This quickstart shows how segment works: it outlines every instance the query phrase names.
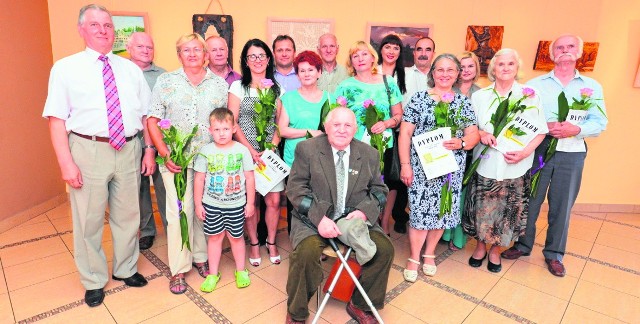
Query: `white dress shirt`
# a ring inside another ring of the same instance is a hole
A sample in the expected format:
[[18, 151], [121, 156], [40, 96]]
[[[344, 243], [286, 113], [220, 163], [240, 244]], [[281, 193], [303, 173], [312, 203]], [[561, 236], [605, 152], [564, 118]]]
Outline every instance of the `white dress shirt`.
[[[51, 69], [47, 98], [42, 117], [55, 117], [66, 121], [66, 129], [81, 134], [93, 136], [109, 137], [108, 119], [102, 71], [104, 63], [98, 59], [101, 54], [87, 47], [85, 50], [57, 61]], [[113, 71], [116, 82], [126, 137], [133, 136], [143, 129], [142, 117], [146, 115], [150, 104], [151, 92], [140, 68], [130, 61], [119, 56], [110, 53], [106, 55]]]
[[403, 100], [402, 104], [405, 108], [412, 96], [417, 92], [427, 90], [428, 88], [427, 81], [428, 83], [428, 78], [427, 74], [423, 73], [415, 66], [405, 68], [405, 78], [406, 92], [403, 96]]

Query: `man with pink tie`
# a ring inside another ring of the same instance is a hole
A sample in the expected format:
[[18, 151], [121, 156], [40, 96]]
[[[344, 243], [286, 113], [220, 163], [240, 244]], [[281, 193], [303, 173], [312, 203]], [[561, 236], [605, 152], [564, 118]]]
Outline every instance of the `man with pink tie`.
[[140, 181], [141, 159], [147, 176], [153, 172], [155, 167], [153, 149], [146, 149], [142, 160], [142, 143], [135, 137], [141, 130], [144, 135], [145, 143], [151, 146], [151, 141], [145, 128], [146, 110], [150, 102], [150, 90], [140, 69], [133, 62], [111, 53], [114, 40], [114, 27], [111, 15], [104, 7], [92, 4], [80, 9], [77, 28], [86, 45], [85, 50], [57, 61], [51, 69], [47, 101], [44, 108], [43, 117], [48, 118], [51, 138], [63, 179], [69, 186], [74, 238], [74, 257], [82, 283], [86, 290], [85, 301], [90, 308], [100, 305], [105, 297], [103, 289], [109, 280], [107, 260], [102, 245], [103, 227], [107, 203], [109, 207], [109, 220], [113, 244], [113, 264], [112, 278], [134, 287], [141, 287], [147, 284], [146, 279], [136, 271], [139, 249], [137, 236], [140, 219], [138, 204], [138, 193]]

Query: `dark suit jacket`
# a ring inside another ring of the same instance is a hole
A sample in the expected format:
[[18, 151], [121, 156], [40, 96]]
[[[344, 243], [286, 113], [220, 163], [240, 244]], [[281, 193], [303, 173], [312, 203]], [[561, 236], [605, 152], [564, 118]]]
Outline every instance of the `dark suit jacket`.
[[[300, 142], [296, 147], [293, 164], [287, 185], [286, 193], [294, 208], [292, 220], [290, 238], [294, 248], [305, 238], [316, 233], [300, 221], [300, 215], [298, 211], [301, 201], [309, 194], [313, 199], [307, 215], [316, 228], [323, 216], [331, 217], [337, 194], [336, 174], [333, 153], [326, 134]], [[376, 230], [381, 231], [377, 223], [381, 210], [384, 206], [380, 206], [378, 200], [373, 196], [373, 192], [380, 192], [386, 196], [388, 189], [381, 179], [378, 153], [374, 148], [360, 141], [353, 139], [350, 145], [350, 153], [348, 171], [348, 185], [344, 208], [354, 208], [363, 212]]]

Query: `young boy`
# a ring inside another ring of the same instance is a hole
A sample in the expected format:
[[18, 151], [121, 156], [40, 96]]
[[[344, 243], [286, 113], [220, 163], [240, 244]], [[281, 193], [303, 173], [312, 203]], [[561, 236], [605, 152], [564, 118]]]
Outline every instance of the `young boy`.
[[204, 292], [212, 292], [220, 279], [219, 266], [222, 250], [222, 243], [225, 235], [229, 240], [236, 267], [235, 276], [237, 288], [243, 288], [249, 286], [250, 282], [248, 271], [245, 267], [245, 245], [243, 237], [243, 230], [245, 219], [254, 216], [255, 184], [253, 170], [253, 163], [249, 150], [243, 145], [231, 139], [237, 127], [231, 111], [226, 108], [216, 108], [210, 115], [210, 125], [209, 130], [213, 138], [213, 143], [203, 146], [195, 161], [194, 193], [195, 209], [196, 215], [204, 221], [204, 232], [208, 237], [208, 258], [210, 273], [199, 289]]

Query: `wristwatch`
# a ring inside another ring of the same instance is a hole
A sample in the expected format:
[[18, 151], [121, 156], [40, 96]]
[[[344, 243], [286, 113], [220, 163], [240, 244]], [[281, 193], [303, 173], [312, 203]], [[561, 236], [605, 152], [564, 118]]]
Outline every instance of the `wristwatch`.
[[460, 137], [461, 143], [461, 149], [464, 149], [466, 145], [465, 141], [461, 138]]

